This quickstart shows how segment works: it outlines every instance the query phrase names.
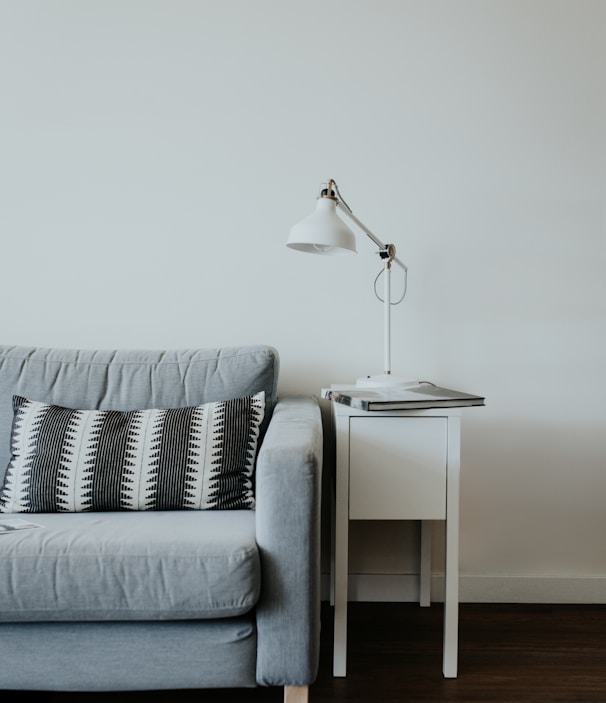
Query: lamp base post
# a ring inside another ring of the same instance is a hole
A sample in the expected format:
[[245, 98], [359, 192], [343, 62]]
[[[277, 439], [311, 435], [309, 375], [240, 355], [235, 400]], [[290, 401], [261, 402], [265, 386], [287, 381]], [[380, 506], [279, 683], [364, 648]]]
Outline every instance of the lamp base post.
[[418, 386], [418, 381], [388, 373], [381, 373], [358, 378], [356, 381], [356, 386], [363, 388], [380, 388], [378, 387], [403, 388]]

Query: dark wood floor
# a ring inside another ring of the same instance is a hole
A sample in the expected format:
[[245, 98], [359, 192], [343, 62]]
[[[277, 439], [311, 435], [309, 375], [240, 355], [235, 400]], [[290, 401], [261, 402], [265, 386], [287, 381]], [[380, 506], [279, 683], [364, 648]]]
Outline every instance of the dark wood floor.
[[[459, 674], [457, 679], [444, 680], [441, 671], [442, 608], [439, 604], [423, 610], [414, 604], [374, 603], [353, 603], [349, 609], [349, 644], [348, 677], [332, 678], [332, 609], [324, 603], [320, 676], [311, 689], [311, 703], [325, 703], [336, 701], [395, 703], [606, 703], [606, 606], [490, 605], [460, 605]], [[251, 689], [247, 690], [181, 691], [132, 693], [56, 693], [32, 699], [53, 703], [184, 703], [239, 703], [280, 702], [283, 693], [276, 689]], [[22, 702], [25, 697], [22, 693], [0, 692], [1, 703]]]

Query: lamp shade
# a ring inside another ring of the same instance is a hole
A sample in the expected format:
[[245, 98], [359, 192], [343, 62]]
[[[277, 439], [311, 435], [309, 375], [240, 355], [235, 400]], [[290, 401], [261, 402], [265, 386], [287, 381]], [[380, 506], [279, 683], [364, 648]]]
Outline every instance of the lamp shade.
[[336, 201], [329, 197], [319, 197], [314, 212], [293, 226], [290, 231], [287, 246], [293, 249], [303, 252], [330, 255], [340, 255], [356, 253], [356, 245], [355, 236], [351, 229], [339, 218], [336, 212]]

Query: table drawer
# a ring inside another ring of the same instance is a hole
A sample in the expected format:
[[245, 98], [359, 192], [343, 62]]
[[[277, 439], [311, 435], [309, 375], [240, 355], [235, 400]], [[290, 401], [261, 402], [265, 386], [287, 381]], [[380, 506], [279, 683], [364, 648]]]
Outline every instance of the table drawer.
[[429, 519], [446, 519], [447, 439], [448, 420], [444, 417], [390, 417], [374, 416], [351, 417], [349, 438], [350, 476], [349, 519], [402, 519], [406, 520]]

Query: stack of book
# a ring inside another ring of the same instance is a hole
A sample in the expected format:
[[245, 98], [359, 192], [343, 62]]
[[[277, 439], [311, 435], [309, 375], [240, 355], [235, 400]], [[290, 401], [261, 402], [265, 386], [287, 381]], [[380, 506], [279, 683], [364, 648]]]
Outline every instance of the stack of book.
[[420, 382], [418, 385], [404, 388], [390, 387], [372, 389], [348, 388], [339, 389], [327, 388], [322, 390], [322, 398], [346, 405], [356, 409], [367, 411], [406, 410], [454, 407], [479, 406], [485, 405], [485, 398], [483, 397], [440, 387], [428, 382]]

